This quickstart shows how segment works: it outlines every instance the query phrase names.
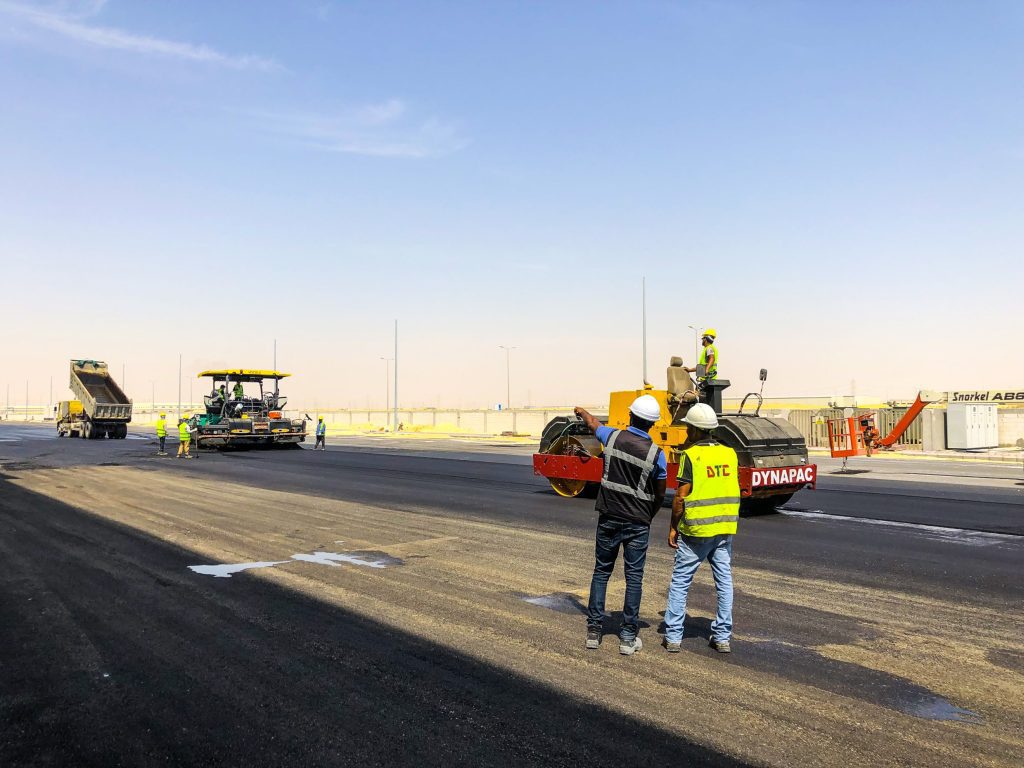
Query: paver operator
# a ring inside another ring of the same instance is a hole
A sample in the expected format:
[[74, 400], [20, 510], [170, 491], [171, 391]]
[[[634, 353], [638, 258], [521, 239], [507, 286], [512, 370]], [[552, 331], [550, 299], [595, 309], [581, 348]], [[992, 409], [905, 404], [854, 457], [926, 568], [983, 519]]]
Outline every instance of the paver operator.
[[599, 514], [595, 547], [595, 563], [589, 597], [586, 649], [598, 649], [601, 643], [607, 583], [614, 567], [618, 552], [622, 547], [626, 585], [622, 623], [619, 635], [619, 652], [624, 655], [631, 655], [643, 647], [638, 632], [639, 612], [642, 595], [642, 583], [652, 520], [660, 508], [666, 492], [667, 467], [665, 454], [651, 439], [648, 433], [661, 416], [658, 401], [652, 395], [641, 395], [630, 405], [630, 426], [624, 431], [603, 425], [582, 407], [573, 410], [594, 433], [604, 447], [604, 471], [596, 503]]
[[325, 450], [325, 444], [326, 426], [323, 417], [319, 416], [316, 428], [316, 441], [314, 450], [320, 449], [321, 450]]
[[241, 381], [236, 381], [233, 387], [233, 399], [238, 400], [242, 399], [244, 396], [244, 390]]
[[711, 626], [710, 648], [722, 653], [731, 653], [733, 589], [731, 569], [732, 543], [739, 519], [740, 493], [738, 478], [738, 459], [735, 450], [714, 441], [712, 432], [718, 425], [718, 417], [710, 406], [699, 402], [692, 407], [683, 419], [689, 428], [678, 477], [679, 485], [673, 502], [668, 544], [676, 551], [665, 616], [665, 647], [670, 654], [679, 652], [683, 634], [688, 591], [698, 567], [705, 559], [710, 563], [717, 596], [717, 615]]
[[[701, 377], [698, 383], [703, 383], [717, 378], [718, 353], [715, 345], [716, 333], [715, 329], [710, 328], [705, 330], [702, 339], [702, 350], [699, 359], [699, 364], [705, 366], [705, 375]], [[689, 372], [694, 374], [698, 369], [694, 367], [685, 369]]]
[[189, 414], [185, 414], [184, 418], [180, 419], [178, 427], [179, 431], [179, 446], [177, 454], [177, 458], [182, 458], [182, 456], [189, 459], [193, 458], [190, 452], [191, 434], [191, 428], [189, 424]]

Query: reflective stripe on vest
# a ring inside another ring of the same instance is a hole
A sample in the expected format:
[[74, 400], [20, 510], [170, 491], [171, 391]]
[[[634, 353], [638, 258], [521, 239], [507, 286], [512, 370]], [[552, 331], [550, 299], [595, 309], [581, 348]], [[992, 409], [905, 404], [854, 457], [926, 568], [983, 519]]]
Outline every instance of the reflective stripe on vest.
[[712, 368], [705, 371], [705, 378], [712, 379], [717, 376], [717, 368], [719, 361], [717, 349], [713, 343], [702, 349], [699, 361], [700, 364], [707, 366], [707, 362], [710, 352], [714, 357], [714, 363]]
[[685, 498], [684, 516], [679, 525], [679, 531], [683, 536], [706, 537], [736, 533], [739, 516], [740, 492], [738, 477], [738, 459], [735, 451], [727, 446], [713, 444], [709, 445], [695, 445], [683, 452], [691, 461], [693, 483], [690, 495]]
[[189, 426], [187, 422], [182, 422], [179, 426], [179, 439], [184, 440], [190, 439], [190, 433]]
[[162, 419], [159, 419], [156, 424], [156, 435], [159, 437], [166, 437], [167, 434], [166, 429], [166, 421]]
[[[605, 459], [604, 466], [604, 471], [601, 483], [608, 489], [629, 495], [644, 501], [653, 502], [654, 496], [646, 492], [647, 484], [650, 475], [656, 466], [655, 461], [659, 448], [653, 441], [645, 459], [640, 459], [628, 453], [615, 449], [614, 445], [619, 432], [615, 430], [609, 438], [604, 450]], [[613, 482], [608, 479], [611, 458], [627, 462], [643, 469], [636, 488], [623, 484]]]

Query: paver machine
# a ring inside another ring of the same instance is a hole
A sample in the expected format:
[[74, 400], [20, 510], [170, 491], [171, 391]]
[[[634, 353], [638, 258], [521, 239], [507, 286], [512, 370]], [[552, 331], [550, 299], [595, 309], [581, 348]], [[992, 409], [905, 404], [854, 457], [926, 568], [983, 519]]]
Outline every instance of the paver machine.
[[197, 447], [223, 448], [228, 447], [270, 447], [295, 446], [305, 441], [306, 420], [288, 418], [283, 411], [288, 399], [280, 393], [280, 380], [291, 375], [280, 371], [245, 369], [205, 370], [198, 377], [211, 379], [211, 392], [204, 397], [205, 412], [191, 417]]
[[[816, 486], [817, 467], [809, 462], [805, 438], [791, 423], [783, 419], [759, 416], [763, 398], [759, 391], [743, 397], [738, 413], [723, 414], [722, 393], [730, 384], [728, 380], [714, 379], [697, 386], [685, 369], [680, 358], [674, 356], [668, 369], [666, 390], [658, 390], [647, 384], [643, 389], [611, 392], [607, 417], [597, 417], [610, 426], [623, 429], [629, 426], [629, 406], [638, 395], [649, 394], [658, 399], [662, 415], [649, 434], [664, 451], [668, 464], [668, 488], [676, 489], [678, 469], [687, 434], [683, 418], [693, 403], [703, 401], [712, 406], [719, 417], [719, 425], [713, 437], [737, 451], [742, 502], [741, 510], [749, 513], [770, 512], [788, 501], [799, 489]], [[554, 418], [545, 428], [538, 451], [533, 457], [534, 473], [547, 478], [555, 491], [563, 497], [592, 496], [597, 492], [603, 472], [602, 445], [582, 421], [573, 416]], [[744, 410], [751, 397], [758, 404], [752, 412]], [[761, 369], [762, 390], [768, 373]]]

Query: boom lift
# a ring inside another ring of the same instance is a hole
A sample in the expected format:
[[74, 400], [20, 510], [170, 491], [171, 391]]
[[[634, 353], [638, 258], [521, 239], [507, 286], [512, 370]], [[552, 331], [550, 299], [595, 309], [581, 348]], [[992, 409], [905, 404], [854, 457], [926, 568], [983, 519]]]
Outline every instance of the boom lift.
[[874, 412], [830, 420], [827, 425], [831, 457], [844, 459], [844, 468], [849, 457], [860, 455], [871, 456], [873, 451], [891, 449], [909, 428], [927, 405], [948, 400], [947, 393], [922, 390], [918, 394], [914, 402], [900, 420], [887, 435], [881, 436], [875, 425]]

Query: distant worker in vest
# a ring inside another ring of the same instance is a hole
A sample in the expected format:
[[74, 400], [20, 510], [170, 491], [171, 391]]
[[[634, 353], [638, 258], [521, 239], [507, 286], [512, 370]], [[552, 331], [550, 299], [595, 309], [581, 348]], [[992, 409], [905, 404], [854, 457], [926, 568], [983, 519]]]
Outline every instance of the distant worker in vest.
[[243, 385], [242, 385], [241, 381], [236, 381], [233, 388], [233, 399], [238, 400], [242, 399], [244, 395]]
[[179, 430], [179, 446], [177, 454], [177, 458], [185, 458], [189, 459], [193, 458], [190, 452], [191, 436], [191, 428], [189, 422], [190, 414], [186, 414], [179, 422], [178, 428]]
[[642, 648], [643, 644], [638, 634], [643, 575], [649, 542], [651, 522], [660, 508], [666, 493], [667, 467], [665, 453], [653, 442], [648, 433], [661, 416], [659, 403], [652, 395], [641, 395], [630, 405], [630, 426], [624, 431], [605, 426], [583, 408], [574, 408], [575, 412], [593, 432], [604, 447], [604, 470], [596, 504], [599, 515], [596, 533], [595, 560], [588, 605], [586, 649], [597, 650], [602, 640], [606, 590], [620, 547], [622, 547], [626, 585], [622, 622], [619, 634], [619, 652], [624, 655], [631, 655]]
[[319, 416], [316, 428], [316, 441], [314, 450], [320, 449], [321, 450], [325, 450], [325, 445], [326, 425], [323, 416]]
[[[698, 384], [702, 384], [707, 381], [712, 380], [717, 378], [718, 370], [718, 356], [717, 349], [714, 343], [717, 335], [715, 329], [711, 328], [705, 330], [702, 339], [702, 350], [699, 359], [699, 365], [705, 366], [705, 372], [704, 376], [700, 378]], [[697, 372], [697, 367], [685, 369], [691, 373]]]
[[167, 436], [166, 414], [161, 412], [156, 423], [156, 433], [159, 443], [159, 448], [158, 455], [166, 457], [165, 444]]
[[698, 567], [705, 560], [709, 561], [717, 595], [717, 615], [711, 626], [710, 647], [721, 653], [731, 653], [733, 590], [731, 569], [732, 543], [739, 519], [740, 495], [737, 454], [732, 448], [716, 443], [711, 432], [718, 427], [718, 419], [713, 409], [703, 402], [692, 406], [684, 418], [688, 432], [678, 476], [679, 484], [673, 504], [668, 543], [676, 551], [665, 616], [665, 647], [670, 654], [680, 652], [683, 634], [688, 591]]

